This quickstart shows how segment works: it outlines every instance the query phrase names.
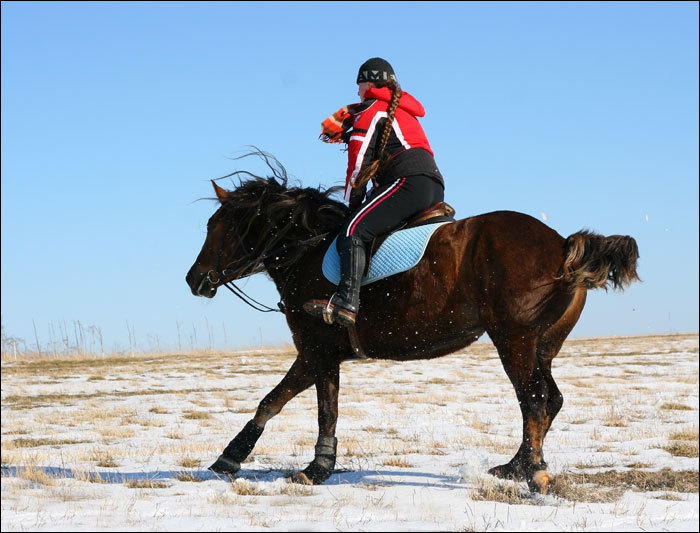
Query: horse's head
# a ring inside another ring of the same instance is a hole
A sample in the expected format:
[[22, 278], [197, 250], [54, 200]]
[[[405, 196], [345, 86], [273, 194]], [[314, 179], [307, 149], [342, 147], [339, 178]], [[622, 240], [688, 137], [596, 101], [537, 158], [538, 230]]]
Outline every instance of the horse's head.
[[208, 221], [206, 238], [198, 257], [185, 277], [193, 295], [212, 298], [220, 285], [268, 269], [284, 269], [293, 263], [306, 248], [297, 243], [330, 231], [339, 226], [348, 211], [342, 203], [328, 198], [337, 188], [323, 190], [310, 188], [288, 187], [286, 171], [271, 155], [256, 151], [253, 155], [260, 155], [274, 174], [268, 178], [262, 178], [245, 171], [239, 171], [224, 177], [246, 175], [252, 178], [241, 182], [235, 190], [227, 191], [211, 180], [220, 206]]
[[[218, 199], [221, 205], [208, 221], [206, 239], [198, 256], [186, 276], [186, 281], [194, 295], [210, 298], [215, 296], [218, 286], [231, 279], [242, 277], [244, 269], [250, 270], [247, 274], [254, 272], [257, 265], [244, 264], [245, 260], [248, 255], [241, 234], [241, 225], [246, 209], [237, 209], [232, 193], [219, 187], [212, 179], [212, 184]], [[222, 277], [222, 273], [225, 269], [229, 269], [229, 276], [227, 280]]]

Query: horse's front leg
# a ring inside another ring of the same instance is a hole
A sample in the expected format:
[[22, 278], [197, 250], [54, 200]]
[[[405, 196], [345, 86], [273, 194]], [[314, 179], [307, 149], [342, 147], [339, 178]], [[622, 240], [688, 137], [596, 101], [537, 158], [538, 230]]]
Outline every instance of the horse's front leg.
[[340, 365], [338, 360], [324, 361], [319, 361], [316, 373], [316, 382], [318, 409], [319, 436], [315, 448], [315, 456], [312, 462], [301, 472], [295, 473], [292, 477], [292, 481], [305, 484], [321, 484], [331, 476], [336, 461], [337, 447], [337, 439], [335, 435], [338, 413], [339, 373]]
[[233, 476], [240, 470], [242, 462], [248, 457], [262, 433], [265, 425], [270, 419], [280, 412], [283, 407], [294, 397], [308, 388], [314, 381], [314, 368], [299, 355], [281, 382], [260, 402], [255, 415], [227, 446], [217, 460], [208, 468], [212, 471]]

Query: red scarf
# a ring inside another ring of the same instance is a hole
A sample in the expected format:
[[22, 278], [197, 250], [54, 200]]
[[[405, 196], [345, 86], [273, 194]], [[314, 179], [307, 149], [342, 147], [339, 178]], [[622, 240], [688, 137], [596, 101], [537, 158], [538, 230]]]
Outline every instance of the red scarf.
[[348, 142], [350, 134], [349, 130], [352, 128], [354, 122], [355, 114], [361, 104], [350, 104], [342, 108], [326, 119], [322, 123], [322, 132], [319, 137], [323, 142], [332, 143]]

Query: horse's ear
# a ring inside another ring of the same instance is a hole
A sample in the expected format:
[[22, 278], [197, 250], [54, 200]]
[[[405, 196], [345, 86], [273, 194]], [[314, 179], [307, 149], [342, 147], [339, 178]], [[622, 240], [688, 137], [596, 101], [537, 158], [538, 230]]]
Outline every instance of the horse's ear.
[[217, 196], [222, 203], [225, 199], [226, 199], [228, 195], [228, 191], [220, 187], [216, 184], [214, 180], [210, 180], [213, 186]]

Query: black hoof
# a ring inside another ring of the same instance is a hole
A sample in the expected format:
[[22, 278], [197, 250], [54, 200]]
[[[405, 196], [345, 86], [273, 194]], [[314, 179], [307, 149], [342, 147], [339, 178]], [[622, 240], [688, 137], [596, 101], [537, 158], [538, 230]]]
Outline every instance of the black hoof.
[[291, 476], [291, 480], [296, 483], [311, 485], [319, 485], [325, 482], [331, 475], [332, 471], [320, 465], [314, 461], [312, 461], [307, 468], [300, 472], [296, 473]]
[[506, 464], [497, 466], [488, 470], [489, 474], [502, 479], [520, 481], [526, 481], [528, 477], [523, 467], [519, 464], [508, 463]]
[[233, 477], [241, 468], [240, 463], [221, 454], [218, 459], [208, 469], [216, 473], [228, 475]]
[[488, 473], [494, 476], [502, 479], [518, 481], [526, 481], [529, 483], [532, 479], [534, 473], [546, 470], [547, 464], [543, 461], [537, 465], [529, 463], [525, 463], [524, 461], [513, 459], [509, 463], [494, 467], [488, 470]]

